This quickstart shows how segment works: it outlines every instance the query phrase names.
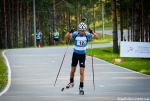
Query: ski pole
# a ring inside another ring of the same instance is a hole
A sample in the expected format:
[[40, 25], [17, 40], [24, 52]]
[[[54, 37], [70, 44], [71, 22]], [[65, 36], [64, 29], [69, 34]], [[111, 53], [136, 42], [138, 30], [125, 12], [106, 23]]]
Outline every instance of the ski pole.
[[92, 66], [93, 78], [93, 85], [95, 91], [95, 87], [94, 78], [94, 70], [93, 59], [92, 46], [92, 41], [91, 43], [91, 49], [92, 61]]
[[[95, 91], [95, 87], [94, 78], [94, 67], [93, 62], [93, 58], [92, 45], [92, 41], [91, 44], [91, 50], [92, 62], [92, 67], [93, 79], [93, 85]], [[92, 37], [92, 31], [89, 27], [89, 31]]]
[[56, 79], [54, 85], [54, 87], [57, 81], [57, 79], [59, 75], [62, 65], [66, 55], [66, 51], [67, 52], [70, 41], [70, 39], [69, 39], [67, 47], [64, 55], [59, 69]]

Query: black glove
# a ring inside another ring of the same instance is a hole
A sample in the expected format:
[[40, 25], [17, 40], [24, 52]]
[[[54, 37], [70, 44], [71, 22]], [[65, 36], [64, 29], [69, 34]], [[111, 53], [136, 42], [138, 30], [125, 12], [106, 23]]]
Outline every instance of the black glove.
[[74, 29], [72, 29], [68, 32], [71, 33], [75, 32], [74, 31]]
[[91, 33], [91, 35], [93, 31], [89, 28], [89, 33]]

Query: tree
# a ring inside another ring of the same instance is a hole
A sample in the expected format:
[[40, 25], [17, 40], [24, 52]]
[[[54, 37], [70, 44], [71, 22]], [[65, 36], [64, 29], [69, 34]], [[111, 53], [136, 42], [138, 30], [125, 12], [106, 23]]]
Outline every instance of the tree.
[[[41, 42], [42, 42], [42, 45], [51, 45], [53, 38], [49, 36], [51, 35], [56, 27], [60, 33], [60, 43], [64, 43], [66, 41], [64, 38], [64, 34], [72, 28], [77, 28], [78, 23], [79, 23], [84, 16], [87, 20], [86, 21], [87, 26], [91, 28], [92, 27], [95, 31], [95, 28], [101, 26], [100, 24], [102, 23], [101, 18], [101, 14], [99, 11], [101, 6], [100, 5], [100, 0], [44, 0], [40, 0], [36, 1], [36, 18], [37, 26], [43, 34]], [[105, 0], [103, 1], [104, 5], [104, 9], [105, 21], [110, 23], [113, 17], [113, 44], [114, 50], [113, 48], [114, 53], [118, 53], [118, 37], [117, 28], [120, 23], [121, 38], [121, 41], [123, 41], [123, 29], [127, 27], [128, 33], [128, 41], [150, 42], [150, 11], [149, 9], [150, 1], [145, 2], [141, 0]], [[26, 47], [33, 46], [34, 39], [33, 36], [33, 21], [32, 0], [1, 0], [0, 3], [1, 7], [0, 8], [0, 48], [13, 48]], [[113, 8], [111, 10], [111, 4]], [[95, 24], [99, 23], [99, 25]], [[112, 10], [112, 15], [111, 13]]]
[[117, 22], [116, 9], [116, 0], [112, 0], [112, 8], [113, 22], [113, 53], [118, 53], [118, 40], [117, 27]]

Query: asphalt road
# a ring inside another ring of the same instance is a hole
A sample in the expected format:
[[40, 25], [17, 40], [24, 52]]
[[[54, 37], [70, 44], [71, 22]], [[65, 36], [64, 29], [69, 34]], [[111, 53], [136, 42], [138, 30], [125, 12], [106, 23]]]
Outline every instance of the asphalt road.
[[[91, 57], [87, 56], [85, 74], [85, 86], [84, 84], [85, 95], [79, 95], [78, 86], [79, 88], [79, 66], [75, 74], [75, 84], [74, 88], [61, 92], [62, 87], [66, 86], [69, 82], [70, 66], [71, 62], [72, 52], [73, 51], [72, 46], [69, 46], [66, 55], [65, 59], [63, 64], [57, 81], [54, 88], [54, 83], [63, 57], [67, 47], [63, 47], [39, 48], [12, 49], [4, 51], [4, 55], [8, 61], [6, 61], [10, 67], [11, 75], [11, 79], [10, 88], [8, 84], [6, 88], [0, 94], [0, 101], [150, 101], [150, 76], [144, 75], [115, 65], [111, 64], [99, 59], [94, 58], [95, 84], [95, 91], [93, 85], [93, 81], [92, 66]], [[93, 47], [103, 47], [112, 46], [112, 43], [108, 44], [98, 45], [93, 45]]]

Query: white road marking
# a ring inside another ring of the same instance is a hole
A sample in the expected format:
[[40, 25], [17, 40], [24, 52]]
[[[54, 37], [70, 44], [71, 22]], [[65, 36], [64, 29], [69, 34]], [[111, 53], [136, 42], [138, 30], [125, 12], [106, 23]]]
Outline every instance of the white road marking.
[[105, 87], [102, 85], [100, 85], [100, 87]]

